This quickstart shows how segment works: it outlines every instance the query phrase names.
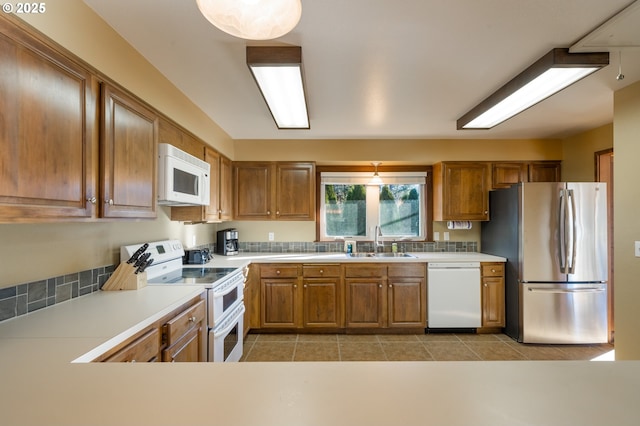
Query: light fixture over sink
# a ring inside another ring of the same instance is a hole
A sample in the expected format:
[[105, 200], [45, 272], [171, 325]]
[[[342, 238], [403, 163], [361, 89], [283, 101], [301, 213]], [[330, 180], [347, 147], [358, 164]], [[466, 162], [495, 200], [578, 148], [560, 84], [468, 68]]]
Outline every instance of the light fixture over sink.
[[609, 64], [609, 53], [569, 53], [569, 49], [555, 48], [541, 58], [460, 118], [457, 122], [457, 129], [490, 129], [592, 73]]
[[384, 183], [383, 182], [378, 172], [378, 166], [382, 163], [380, 162], [373, 162], [371, 163], [374, 167], [374, 173], [372, 177], [368, 183], [368, 185], [381, 185]]
[[262, 40], [275, 39], [288, 33], [297, 25], [301, 17], [301, 0], [196, 0], [200, 11], [208, 21], [221, 30], [236, 37], [252, 40]]
[[246, 46], [246, 58], [247, 64], [279, 129], [309, 129], [310, 127], [304, 88], [301, 52], [301, 46]]

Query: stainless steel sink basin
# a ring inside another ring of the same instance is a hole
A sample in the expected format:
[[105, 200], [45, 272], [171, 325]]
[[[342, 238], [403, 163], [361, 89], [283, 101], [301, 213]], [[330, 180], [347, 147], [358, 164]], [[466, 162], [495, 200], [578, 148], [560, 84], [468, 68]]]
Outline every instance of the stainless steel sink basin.
[[364, 252], [359, 253], [353, 253], [347, 254], [347, 257], [360, 258], [416, 258], [412, 255], [407, 253], [398, 253], [386, 252], [382, 253]]

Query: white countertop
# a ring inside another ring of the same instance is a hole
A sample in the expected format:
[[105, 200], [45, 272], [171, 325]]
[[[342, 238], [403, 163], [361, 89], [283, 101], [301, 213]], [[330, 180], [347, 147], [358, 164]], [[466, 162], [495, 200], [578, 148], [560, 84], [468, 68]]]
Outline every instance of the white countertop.
[[324, 263], [328, 262], [335, 263], [383, 263], [398, 262], [407, 263], [416, 262], [420, 263], [431, 262], [505, 262], [506, 258], [487, 254], [471, 252], [411, 252], [412, 257], [351, 257], [343, 253], [333, 253], [243, 253], [233, 256], [225, 256], [214, 254], [212, 259], [206, 266], [225, 267], [241, 267], [250, 263]]
[[[248, 363], [134, 364], [72, 363], [75, 359], [93, 349], [125, 338], [141, 326], [135, 324], [158, 318], [201, 292], [201, 286], [149, 286], [137, 291], [99, 292], [0, 323], [0, 417], [5, 425], [194, 425], [257, 426], [426, 425], [625, 425], [635, 425], [640, 417], [637, 395], [640, 388], [640, 362], [536, 361], [418, 362], [344, 362]], [[238, 257], [220, 263], [248, 261]]]

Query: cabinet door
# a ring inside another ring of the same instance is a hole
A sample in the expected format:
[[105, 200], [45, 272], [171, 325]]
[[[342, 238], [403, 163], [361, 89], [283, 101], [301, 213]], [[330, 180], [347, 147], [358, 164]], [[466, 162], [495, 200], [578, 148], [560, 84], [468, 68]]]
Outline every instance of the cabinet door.
[[201, 336], [202, 326], [193, 328], [172, 346], [162, 351], [162, 362], [201, 362], [205, 360], [200, 357], [202, 345], [205, 343], [201, 341]]
[[156, 218], [157, 147], [158, 119], [154, 113], [132, 97], [119, 89], [106, 84], [102, 87], [103, 104], [101, 161], [102, 159], [102, 216], [108, 218]]
[[526, 182], [528, 178], [528, 171], [526, 163], [515, 162], [513, 163], [492, 163], [492, 189], [507, 188], [514, 184], [521, 182]]
[[153, 328], [123, 348], [113, 355], [103, 361], [104, 362], [145, 362], [156, 361], [160, 350], [160, 334], [158, 328]]
[[298, 278], [285, 278], [281, 279], [261, 279], [261, 327], [296, 328], [300, 326], [300, 306], [298, 298]]
[[220, 185], [221, 181], [220, 177], [221, 165], [221, 155], [216, 151], [209, 147], [205, 147], [204, 151], [205, 151], [204, 157], [206, 162], [210, 163], [210, 201], [209, 205], [205, 207], [205, 215], [204, 220], [212, 222], [216, 222], [220, 221], [220, 213], [221, 209], [220, 204]]
[[277, 219], [286, 220], [315, 220], [315, 168], [313, 164], [309, 163], [278, 163], [276, 167], [276, 199], [275, 214]]
[[386, 307], [387, 305], [384, 279], [380, 278], [347, 278], [345, 281], [346, 303], [346, 327], [354, 328], [371, 327], [373, 328], [382, 327], [386, 324]]
[[93, 162], [97, 154], [98, 132], [96, 111], [97, 107], [98, 84], [90, 72], [32, 37], [3, 18], [0, 22], [0, 221], [25, 221], [42, 218], [88, 218], [96, 215], [95, 204], [97, 177], [97, 169]]
[[534, 162], [529, 164], [529, 170], [528, 168], [529, 178], [529, 182], [561, 182], [561, 162]]
[[424, 278], [395, 278], [389, 277], [388, 292], [388, 327], [426, 327], [426, 286]]
[[220, 160], [219, 196], [219, 219], [222, 221], [229, 221], [233, 219], [232, 188], [232, 161], [228, 158], [221, 155]]
[[337, 328], [342, 327], [340, 303], [341, 297], [339, 278], [305, 278], [303, 282], [303, 327], [320, 327]]
[[505, 304], [504, 281], [504, 277], [482, 277], [482, 327], [505, 327]]
[[235, 219], [242, 220], [267, 220], [272, 218], [272, 198], [271, 191], [272, 167], [270, 163], [246, 163], [243, 162], [234, 164], [234, 174], [233, 178], [234, 196], [234, 213]]
[[449, 220], [488, 220], [489, 215], [488, 208], [488, 193], [490, 182], [490, 168], [488, 163], [461, 162], [459, 163], [439, 163], [434, 166], [434, 220], [438, 221]]

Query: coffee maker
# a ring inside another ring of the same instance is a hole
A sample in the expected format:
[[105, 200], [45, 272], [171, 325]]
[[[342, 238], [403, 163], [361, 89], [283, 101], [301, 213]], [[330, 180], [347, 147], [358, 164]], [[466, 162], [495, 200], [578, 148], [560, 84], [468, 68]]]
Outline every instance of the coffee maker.
[[239, 251], [238, 244], [238, 230], [231, 228], [217, 231], [217, 243], [216, 250], [218, 254], [228, 256], [233, 255], [237, 255]]

